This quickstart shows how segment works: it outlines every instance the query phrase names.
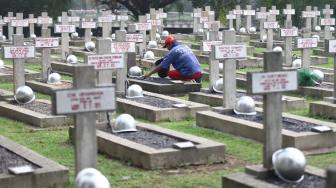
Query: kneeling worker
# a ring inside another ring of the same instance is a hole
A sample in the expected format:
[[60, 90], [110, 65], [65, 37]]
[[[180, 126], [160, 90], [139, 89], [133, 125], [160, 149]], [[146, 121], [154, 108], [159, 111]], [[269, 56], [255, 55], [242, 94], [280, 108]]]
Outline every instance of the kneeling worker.
[[[145, 74], [144, 78], [149, 78], [153, 73], [158, 73], [159, 77], [163, 78], [167, 76], [174, 80], [181, 80], [185, 81], [194, 80], [199, 83], [201, 82], [201, 76], [202, 76], [200, 64], [196, 57], [193, 53], [190, 48], [180, 44], [176, 42], [175, 38], [169, 36], [166, 39], [163, 47], [168, 48], [169, 52], [165, 57], [159, 60], [155, 63], [156, 67], [149, 73]], [[175, 70], [169, 70], [171, 64]]]

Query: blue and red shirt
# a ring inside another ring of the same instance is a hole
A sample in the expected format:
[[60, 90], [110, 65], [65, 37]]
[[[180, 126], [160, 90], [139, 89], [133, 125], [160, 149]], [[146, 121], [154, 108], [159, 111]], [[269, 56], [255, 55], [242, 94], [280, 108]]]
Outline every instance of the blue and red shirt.
[[176, 43], [175, 42], [172, 48], [169, 52], [164, 58], [160, 65], [161, 68], [165, 69], [169, 69], [170, 65], [171, 65], [184, 76], [187, 77], [195, 74], [201, 72], [201, 68], [200, 64], [198, 60], [189, 47]]

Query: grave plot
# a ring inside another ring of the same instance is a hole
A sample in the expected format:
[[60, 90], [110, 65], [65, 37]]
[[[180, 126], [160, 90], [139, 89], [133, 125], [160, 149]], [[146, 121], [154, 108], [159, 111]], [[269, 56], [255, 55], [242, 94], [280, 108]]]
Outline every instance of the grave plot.
[[58, 83], [53, 83], [51, 84], [40, 81], [26, 81], [26, 85], [32, 88], [34, 91], [45, 94], [50, 95], [54, 92], [54, 90], [60, 89], [71, 88], [72, 86], [72, 82], [70, 81], [62, 80]]
[[[335, 149], [336, 139], [336, 128], [335, 124], [304, 117], [283, 113], [282, 139], [283, 139], [282, 147], [295, 147], [299, 149], [307, 151], [307, 153], [324, 152]], [[262, 122], [263, 117], [260, 111], [256, 116], [252, 116], [236, 115], [231, 109], [217, 112], [207, 111], [197, 112], [196, 117], [197, 126], [213, 129], [238, 136], [240, 136], [262, 142], [264, 138], [262, 134], [263, 127]], [[323, 133], [313, 132], [312, 127], [325, 126], [330, 127], [332, 131]], [[310, 141], [314, 139], [314, 143]]]
[[51, 114], [51, 102], [46, 100], [36, 100], [28, 104], [19, 104], [15, 101], [5, 98], [9, 101], [5, 102], [0, 102], [0, 115], [5, 117], [26, 123], [36, 127], [42, 128], [53, 127], [62, 127], [71, 125], [73, 122], [73, 118], [61, 115], [55, 116]]
[[[240, 109], [239, 103], [235, 104], [234, 100], [224, 100], [229, 96], [235, 94], [230, 89], [224, 89], [223, 100], [223, 107], [218, 107], [216, 112], [208, 111], [198, 112], [196, 115], [196, 123], [198, 126], [210, 128], [259, 141], [265, 140], [263, 132], [264, 128], [262, 122], [268, 122], [271, 126], [278, 126], [276, 131], [283, 134], [278, 136], [282, 140], [279, 147], [284, 146], [290, 146], [311, 152], [324, 152], [324, 150], [334, 149], [336, 140], [335, 138], [336, 124], [325, 122], [309, 118], [282, 113], [282, 96], [280, 92], [297, 90], [297, 73], [295, 70], [287, 71], [281, 71], [281, 52], [265, 52], [264, 60], [267, 66], [263, 68], [268, 72], [249, 73], [247, 89], [248, 94], [257, 95], [264, 94], [263, 101], [263, 113], [259, 108], [254, 116], [252, 113], [256, 112], [252, 108]], [[318, 131], [323, 126], [329, 131]], [[242, 102], [244, 107], [252, 104]], [[228, 85], [227, 88], [231, 88], [235, 86]], [[228, 83], [227, 82], [224, 78], [224, 83]], [[241, 115], [245, 113], [249, 113], [246, 115]], [[313, 143], [308, 140], [314, 140]], [[226, 79], [231, 78], [232, 77], [226, 77]]]
[[[13, 66], [9, 65], [5, 65], [4, 68], [0, 68], [0, 81], [1, 83], [8, 82], [13, 82], [13, 75], [14, 69], [13, 71]], [[24, 71], [26, 81], [27, 80], [32, 80], [37, 78], [41, 75], [38, 72], [26, 69]]]
[[[333, 91], [334, 84], [329, 82], [322, 82], [320, 85], [309, 87], [304, 86], [300, 86], [297, 91], [294, 92], [300, 94], [302, 95], [320, 98], [327, 97], [332, 95]], [[237, 75], [237, 86], [239, 87], [246, 88], [247, 84], [246, 78], [246, 74], [244, 73], [240, 73], [238, 74]]]
[[[289, 187], [303, 187], [308, 188], [321, 187], [325, 187], [326, 183], [326, 178], [325, 171], [311, 166], [307, 166], [304, 175], [304, 179], [299, 183], [288, 183], [282, 180], [276, 175], [274, 171], [268, 172], [260, 165], [253, 166], [247, 166], [245, 169], [245, 173], [237, 173], [222, 177], [222, 188], [239, 188], [262, 187], [272, 188]], [[264, 176], [257, 174], [259, 173], [265, 173]]]
[[329, 53], [334, 54], [334, 72], [333, 76], [334, 82], [332, 94], [327, 97], [324, 98], [324, 101], [322, 101], [314, 102], [310, 103], [310, 107], [309, 111], [313, 114], [322, 116], [336, 119], [336, 77], [334, 76], [336, 72], [336, 48], [335, 43], [336, 45], [336, 40], [328, 40], [327, 42], [326, 49]]
[[[0, 173], [0, 184], [2, 188], [23, 188], [52, 187], [63, 184], [68, 182], [68, 169], [65, 167], [30, 150], [4, 137], [0, 136], [0, 156], [1, 160]], [[29, 165], [27, 172], [13, 169], [13, 167], [24, 167]]]
[[50, 48], [57, 47], [58, 47], [59, 43], [59, 39], [57, 38], [51, 38], [50, 35], [50, 30], [48, 29], [42, 29], [42, 37], [40, 38], [36, 38], [36, 40], [35, 47], [40, 48], [42, 48], [42, 55], [41, 53], [42, 58], [41, 65], [42, 69], [41, 76], [40, 78], [32, 81], [26, 81], [26, 85], [32, 88], [34, 91], [39, 92], [45, 94], [51, 95], [55, 89], [70, 88], [72, 87], [72, 83], [68, 81], [60, 80], [56, 80], [59, 79], [55, 77], [50, 79], [49, 80], [49, 76], [53, 76], [50, 72], [51, 65], [50, 64]]
[[199, 111], [208, 110], [210, 106], [202, 104], [188, 101], [164, 95], [147, 92], [144, 92], [144, 97], [131, 99], [129, 98], [117, 98], [117, 102], [118, 110], [122, 112], [126, 112], [136, 117], [144, 119], [151, 121], [174, 120], [179, 120], [184, 119], [190, 117], [195, 117], [196, 112]]
[[[98, 125], [96, 135], [97, 135], [98, 151], [105, 153], [111, 157], [130, 162], [134, 165], [150, 170], [166, 168], [174, 168], [182, 166], [207, 164], [220, 163], [224, 162], [225, 146], [223, 144], [206, 139], [170, 130], [149, 124], [137, 123], [137, 132], [112, 133], [110, 126], [105, 125]], [[179, 148], [175, 145], [182, 142], [191, 142], [193, 146], [186, 148]], [[69, 132], [71, 136], [74, 128], [70, 128]]]
[[[189, 100], [195, 102], [205, 104], [212, 106], [221, 106], [223, 102], [223, 94], [210, 91], [209, 89], [202, 89], [201, 92], [193, 92], [189, 93]], [[297, 110], [302, 109], [305, 107], [305, 103], [304, 99], [296, 97], [287, 96], [283, 96], [282, 101], [282, 105], [283, 111]], [[262, 107], [263, 103], [262, 102], [263, 99], [261, 95], [247, 95], [245, 90], [237, 90], [236, 97], [239, 98], [242, 96], [249, 96], [253, 98], [257, 107]]]
[[144, 90], [151, 92], [163, 94], [179, 94], [191, 92], [195, 92], [200, 91], [201, 87], [201, 84], [196, 82], [188, 81], [171, 80], [166, 78], [152, 77], [150, 78], [145, 79], [139, 78], [132, 78], [128, 79], [129, 83], [132, 84], [137, 84], [141, 86]]

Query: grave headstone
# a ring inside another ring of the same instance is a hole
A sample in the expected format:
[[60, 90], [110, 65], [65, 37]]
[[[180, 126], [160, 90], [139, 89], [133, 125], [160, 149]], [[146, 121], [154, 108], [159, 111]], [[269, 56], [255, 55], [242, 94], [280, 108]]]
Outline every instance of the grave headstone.
[[34, 18], [34, 14], [29, 14], [28, 22], [29, 24], [29, 36], [33, 36], [31, 35], [35, 34], [35, 24], [37, 24], [37, 20], [38, 19]]
[[260, 7], [260, 13], [259, 11], [256, 15], [256, 18], [259, 19], [260, 27], [259, 25], [260, 33], [260, 40], [263, 41], [263, 37], [266, 35], [266, 31], [264, 27], [264, 23], [267, 19], [268, 15], [267, 8], [265, 7]]
[[161, 23], [162, 24], [158, 26], [158, 31], [161, 35], [162, 34], [164, 26], [164, 19], [168, 18], [167, 17], [167, 13], [164, 12], [163, 8], [159, 8], [158, 12], [158, 16]]
[[135, 29], [138, 31], [143, 35], [144, 39], [141, 45], [140, 44], [139, 54], [140, 52], [140, 57], [143, 57], [147, 47], [147, 39], [146, 32], [147, 30], [151, 30], [152, 26], [151, 23], [147, 23], [147, 21], [146, 16], [139, 16], [139, 23], [135, 23]]
[[94, 30], [97, 26], [96, 23], [93, 19], [93, 18], [87, 16], [84, 18], [82, 18], [81, 25], [81, 29], [82, 27], [85, 31], [84, 37], [84, 41], [87, 42], [91, 41], [91, 32], [93, 28]]
[[336, 166], [332, 166], [328, 168], [327, 170], [326, 177], [327, 175], [326, 182], [326, 188], [332, 188], [336, 187]]
[[51, 38], [51, 33], [49, 28], [43, 28], [41, 32], [42, 33], [42, 37], [40, 38], [36, 38], [35, 41], [35, 47], [38, 48], [42, 48], [42, 55], [41, 53], [42, 58], [41, 65], [42, 69], [42, 73], [41, 78], [43, 82], [47, 82], [49, 73], [51, 68], [50, 61], [50, 57], [51, 49], [49, 48], [55, 48], [59, 46], [59, 38]]
[[162, 24], [161, 23], [159, 19], [158, 20], [158, 16], [156, 10], [153, 8], [151, 8], [150, 11], [150, 20], [147, 21], [150, 22], [152, 26], [151, 30], [150, 31], [150, 40], [152, 41], [156, 41], [156, 35], [158, 26]]
[[4, 17], [4, 22], [7, 23], [8, 29], [7, 27], [8, 31], [8, 38], [7, 36], [8, 40], [12, 41], [10, 40], [12, 40], [12, 36], [14, 33], [14, 29], [11, 25], [11, 23], [10, 25], [11, 20], [16, 19], [14, 16], [14, 13], [12, 12], [8, 12], [8, 16], [6, 17]]
[[325, 9], [322, 10], [322, 15], [323, 13], [324, 17], [325, 18], [321, 19], [321, 25], [324, 25], [324, 38], [327, 39], [331, 39], [332, 37], [332, 35], [330, 31], [330, 27], [331, 25], [335, 25], [335, 18], [331, 18], [331, 15], [333, 15], [334, 11], [333, 9], [330, 9], [330, 5], [328, 3], [326, 6], [325, 4]]
[[223, 45], [212, 46], [212, 50], [214, 53], [214, 59], [221, 60], [219, 59], [224, 59], [223, 66], [223, 73], [222, 71], [223, 77], [223, 107], [226, 108], [233, 109], [235, 105], [236, 97], [236, 59], [243, 58], [247, 57], [246, 45], [235, 45], [235, 31], [225, 30], [223, 33]]
[[130, 19], [129, 18], [127, 14], [127, 11], [121, 11], [119, 15], [118, 14], [117, 19], [120, 23], [120, 30], [125, 30], [126, 26], [126, 22]]
[[199, 25], [198, 21], [200, 20], [197, 18], [201, 17], [200, 9], [198, 8], [194, 8], [193, 11], [193, 32], [194, 34], [198, 33], [199, 29], [198, 27]]
[[[334, 55], [334, 75], [336, 75], [336, 40], [326, 40], [326, 46], [325, 44], [326, 48], [325, 50]], [[336, 76], [334, 76], [334, 88], [333, 95], [331, 101], [336, 104]]]
[[246, 5], [246, 10], [243, 11], [244, 16], [246, 16], [246, 29], [248, 30], [250, 29], [252, 25], [251, 26], [252, 22], [252, 16], [255, 16], [255, 10], [252, 10], [252, 6], [250, 5]]
[[316, 15], [316, 12], [314, 11], [312, 11], [312, 7], [310, 6], [306, 6], [306, 10], [304, 11], [302, 11], [302, 17], [305, 18], [305, 28], [306, 28], [310, 31], [311, 31], [312, 23], [312, 17], [313, 19]]
[[319, 24], [318, 20], [320, 15], [320, 12], [317, 6], [315, 6], [314, 5], [313, 10], [315, 13], [315, 17], [313, 19], [313, 23], [312, 27], [314, 28]]
[[98, 17], [98, 23], [101, 23], [102, 27], [102, 38], [109, 38], [111, 34], [112, 30], [112, 23], [115, 19], [116, 21], [116, 15], [113, 15], [111, 11], [104, 11], [103, 13], [102, 11], [102, 16]]
[[65, 90], [58, 90], [54, 93], [52, 98], [53, 102], [53, 114], [60, 115], [68, 115], [70, 114], [75, 115], [75, 162], [76, 174], [85, 168], [97, 168], [97, 149], [96, 126], [95, 119], [96, 121], [96, 112], [115, 111], [115, 90], [113, 86], [108, 86], [95, 88], [95, 71], [92, 65], [79, 65], [74, 68], [73, 83], [74, 88]]
[[318, 42], [317, 38], [312, 38], [310, 37], [311, 33], [311, 30], [306, 28], [304, 28], [302, 32], [302, 38], [298, 38], [297, 41], [297, 48], [302, 49], [302, 68], [306, 68], [308, 69], [310, 68], [311, 58], [311, 48], [315, 48], [318, 46]]
[[236, 26], [236, 31], [238, 32], [241, 26], [241, 15], [243, 14], [243, 10], [242, 12], [240, 5], [236, 5], [235, 9], [233, 10], [233, 14], [236, 15], [236, 24], [235, 22]]
[[272, 50], [273, 46], [273, 29], [275, 29], [279, 28], [279, 25], [277, 21], [276, 20], [276, 16], [279, 15], [279, 10], [276, 9], [276, 6], [272, 6], [272, 8], [273, 9], [269, 10], [269, 14], [267, 18], [267, 22], [264, 22], [264, 28], [267, 29], [267, 50], [270, 51]]
[[23, 13], [16, 13], [16, 19], [11, 20], [11, 24], [10, 22], [11, 27], [16, 28], [16, 34], [23, 34], [23, 27], [28, 27], [29, 25], [28, 21], [27, 19], [23, 19]]
[[[120, 30], [116, 31], [116, 42], [112, 42], [111, 45], [111, 49], [112, 53], [121, 53], [125, 54], [131, 52], [131, 53], [135, 53], [135, 43], [133, 42], [125, 42], [126, 40], [126, 31], [123, 31]], [[126, 62], [123, 68], [118, 70], [117, 72], [116, 81], [116, 93], [119, 95], [124, 95], [125, 93], [126, 86], [125, 81], [126, 83], [127, 72], [128, 68]], [[129, 61], [128, 60], [126, 54], [125, 57], [125, 62]]]
[[76, 25], [69, 24], [68, 19], [69, 21], [68, 17], [67, 12], [62, 12], [62, 22], [60, 25], [56, 24], [55, 25], [55, 33], [61, 33], [61, 50], [62, 60], [66, 60], [67, 56], [69, 53], [69, 33], [72, 33], [76, 31], [75, 26]]
[[53, 22], [52, 18], [48, 17], [48, 13], [46, 12], [42, 12], [40, 17], [37, 18], [37, 23], [40, 25], [42, 25], [42, 29], [47, 29], [48, 27], [49, 26], [53, 24]]
[[[217, 40], [219, 40], [218, 37], [219, 26], [216, 24], [210, 24], [209, 41], [203, 42], [202, 46], [203, 46], [203, 52], [204, 51], [206, 51], [206, 49], [204, 49], [204, 47], [207, 47], [210, 52], [211, 50], [209, 57], [209, 88], [211, 92], [212, 90], [212, 88], [215, 84], [219, 77], [219, 60], [216, 60], [215, 57], [214, 51], [213, 51], [211, 46], [219, 43], [218, 42], [222, 42]], [[210, 48], [208, 45], [206, 42], [210, 43]], [[215, 42], [216, 40], [217, 42]]]
[[263, 147], [263, 168], [270, 170], [273, 168], [272, 161], [272, 156], [274, 152], [282, 148], [282, 93], [280, 92], [297, 90], [298, 84], [297, 74], [296, 70], [292, 71], [282, 71], [282, 56], [281, 52], [264, 52], [264, 73], [248, 73], [247, 77], [248, 85], [247, 92], [250, 94], [263, 94], [263, 134], [264, 138]]
[[226, 19], [229, 20], [229, 29], [234, 29], [233, 20], [237, 19], [236, 18], [236, 15], [233, 14], [233, 11], [229, 11], [229, 13], [230, 14], [226, 15]]
[[[3, 36], [4, 34], [3, 25], [4, 27], [5, 23], [2, 16], [0, 16], [0, 36]], [[0, 38], [1, 41], [3, 39], [1, 38]]]
[[26, 58], [34, 58], [35, 56], [35, 50], [34, 46], [24, 46], [24, 38], [22, 34], [14, 34], [13, 37], [13, 46], [4, 46], [3, 53], [3, 57], [6, 59], [13, 59], [13, 64], [14, 88], [14, 94], [18, 87], [25, 85], [25, 77], [24, 62]]
[[281, 37], [285, 37], [285, 42], [284, 49], [285, 53], [284, 55], [285, 59], [284, 60], [284, 64], [287, 66], [291, 66], [292, 64], [292, 49], [293, 51], [292, 43], [292, 39], [298, 35], [298, 31], [297, 28], [293, 28], [292, 25], [292, 15], [295, 15], [295, 9], [292, 9], [292, 5], [291, 4], [287, 4], [286, 7], [287, 8], [283, 10], [283, 14], [287, 15], [286, 16], [285, 27], [285, 29], [281, 29], [280, 33]]
[[[143, 51], [142, 45], [145, 36], [136, 32], [136, 29], [134, 24], [129, 24], [128, 27], [126, 37], [126, 42], [133, 42], [136, 44], [136, 48], [137, 47], [135, 52], [128, 53], [127, 63], [127, 67], [137, 66], [136, 65], [136, 55]], [[136, 52], [139, 51], [139, 53]]]

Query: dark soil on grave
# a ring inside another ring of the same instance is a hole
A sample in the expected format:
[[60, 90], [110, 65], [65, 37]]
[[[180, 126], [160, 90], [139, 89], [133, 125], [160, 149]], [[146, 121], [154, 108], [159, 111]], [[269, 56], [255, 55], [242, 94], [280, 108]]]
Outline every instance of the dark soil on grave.
[[321, 188], [325, 187], [326, 181], [324, 178], [306, 173], [304, 175], [304, 179], [300, 182], [295, 184], [286, 182], [277, 177], [275, 174], [267, 178], [263, 179], [261, 179], [269, 183], [282, 187], [289, 188], [287, 187], [296, 188]]
[[[297, 120], [289, 118], [284, 117], [282, 118], [283, 120], [282, 125], [284, 129], [296, 132], [311, 132], [311, 128], [312, 128], [319, 125], [314, 124], [307, 122]], [[258, 112], [256, 115], [240, 115], [236, 114], [232, 111], [233, 112], [225, 112], [222, 114], [237, 118], [255, 122], [263, 124], [263, 114]]]
[[34, 101], [30, 103], [26, 104], [19, 104], [15, 101], [12, 101], [11, 104], [36, 112], [47, 115], [51, 115], [51, 104], [46, 103], [38, 101]]
[[[236, 94], [236, 98], [239, 98], [243, 96], [248, 96], [252, 98], [253, 100], [258, 101], [262, 101], [263, 99], [262, 95], [248, 95], [245, 93], [237, 92]], [[206, 93], [217, 95], [220, 96], [223, 96], [223, 93], [219, 93], [212, 91], [210, 91]]]
[[164, 84], [174, 84], [173, 82], [166, 78], [152, 77], [146, 79], [138, 78], [134, 78], [137, 80], [145, 81], [150, 82]]
[[128, 140], [144, 145], [157, 149], [172, 148], [174, 143], [184, 142], [188, 140], [185, 140], [181, 139], [162, 134], [149, 130], [142, 128], [137, 127], [137, 131], [135, 132], [131, 132], [113, 133], [110, 126], [108, 126], [104, 128], [99, 129], [103, 131]]
[[31, 162], [16, 154], [1, 146], [0, 147], [0, 174], [7, 173], [8, 173], [8, 168], [11, 167], [15, 167], [19, 166], [28, 165], [33, 166], [31, 167], [35, 169], [39, 168], [39, 166]]
[[127, 98], [127, 100], [135, 101], [140, 103], [156, 107], [161, 108], [172, 108], [174, 104], [180, 104], [177, 102], [160, 98], [146, 95], [143, 96], [145, 97], [135, 98]]

